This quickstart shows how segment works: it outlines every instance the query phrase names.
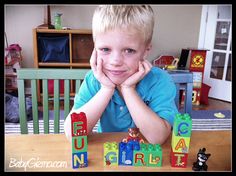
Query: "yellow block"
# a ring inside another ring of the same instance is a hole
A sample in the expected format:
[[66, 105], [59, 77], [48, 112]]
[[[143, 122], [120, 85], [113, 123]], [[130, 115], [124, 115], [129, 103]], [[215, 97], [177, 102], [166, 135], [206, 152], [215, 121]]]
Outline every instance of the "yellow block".
[[183, 137], [174, 135], [174, 133], [172, 133], [171, 147], [172, 147], [173, 152], [186, 153], [190, 152], [189, 151], [190, 141], [190, 137]]
[[118, 143], [116, 142], [108, 142], [104, 143], [104, 166], [118, 166]]

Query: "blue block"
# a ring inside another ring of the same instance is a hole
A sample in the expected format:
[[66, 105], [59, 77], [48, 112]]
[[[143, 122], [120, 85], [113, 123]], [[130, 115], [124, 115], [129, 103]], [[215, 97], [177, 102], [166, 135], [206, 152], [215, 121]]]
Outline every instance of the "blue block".
[[88, 165], [88, 163], [87, 152], [79, 152], [77, 153], [72, 153], [72, 168], [74, 169], [78, 168], [87, 167]]
[[129, 141], [128, 143], [122, 142], [119, 143], [119, 160], [118, 164], [121, 165], [133, 165], [133, 150], [136, 149], [134, 150], [138, 150], [140, 149], [140, 145], [138, 141]]

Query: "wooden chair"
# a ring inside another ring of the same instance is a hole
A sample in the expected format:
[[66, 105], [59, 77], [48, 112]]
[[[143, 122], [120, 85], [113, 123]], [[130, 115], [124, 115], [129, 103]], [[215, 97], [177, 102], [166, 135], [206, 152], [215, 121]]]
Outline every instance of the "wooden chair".
[[70, 109], [70, 87], [71, 80], [75, 80], [75, 90], [79, 90], [81, 83], [89, 69], [54, 69], [38, 68], [40, 69], [34, 68], [24, 68], [17, 70], [18, 88], [19, 106], [19, 110], [20, 124], [21, 134], [28, 134], [28, 130], [26, 110], [25, 95], [25, 80], [30, 80], [31, 86], [32, 105], [33, 127], [33, 134], [39, 134], [39, 129], [38, 106], [38, 99], [39, 95], [38, 92], [39, 84], [39, 80], [42, 80], [42, 93], [43, 113], [44, 133], [47, 134], [49, 133], [49, 112], [48, 103], [49, 99], [48, 88], [48, 80], [54, 80], [54, 92], [53, 96], [54, 106], [54, 133], [60, 133], [59, 123], [60, 121], [60, 100], [59, 102], [60, 97], [59, 88], [60, 90], [59, 80], [64, 80], [64, 117], [68, 116]]

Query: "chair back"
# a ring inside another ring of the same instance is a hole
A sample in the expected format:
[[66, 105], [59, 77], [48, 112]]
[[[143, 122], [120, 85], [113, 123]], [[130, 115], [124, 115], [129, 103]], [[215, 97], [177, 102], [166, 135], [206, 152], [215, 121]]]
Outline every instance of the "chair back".
[[[76, 93], [78, 91], [81, 84], [86, 74], [90, 69], [68, 69], [34, 68], [22, 68], [17, 70], [18, 94], [19, 106], [19, 110], [20, 126], [21, 134], [28, 134], [27, 116], [26, 111], [25, 86], [26, 80], [30, 80], [31, 89], [32, 105], [33, 127], [33, 134], [39, 134], [38, 102], [42, 102], [43, 110], [43, 116], [44, 134], [49, 134], [49, 98], [52, 97], [54, 109], [54, 133], [60, 133], [60, 98], [64, 96], [64, 119], [69, 114], [70, 110], [70, 97], [73, 96], [72, 90], [72, 79], [75, 83], [75, 88], [74, 92]], [[50, 95], [48, 89], [48, 80], [53, 80], [53, 93], [54, 94]], [[59, 81], [64, 79], [64, 93], [60, 96], [60, 86]], [[41, 87], [42, 91], [39, 91]]]

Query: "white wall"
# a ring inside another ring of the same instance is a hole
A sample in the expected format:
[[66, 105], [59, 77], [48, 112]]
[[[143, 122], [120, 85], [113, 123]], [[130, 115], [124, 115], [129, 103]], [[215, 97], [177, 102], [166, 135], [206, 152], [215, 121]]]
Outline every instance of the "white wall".
[[[174, 55], [176, 57], [180, 56], [181, 49], [189, 47], [193, 48], [197, 48], [199, 35], [202, 5], [152, 5], [156, 18], [153, 39], [153, 48], [149, 58], [150, 62], [151, 61], [161, 55], [166, 54]], [[43, 23], [45, 5], [5, 5], [5, 31], [7, 34], [8, 44], [17, 43], [22, 47], [22, 54], [24, 58], [23, 60], [22, 67], [33, 67], [33, 48], [32, 29]], [[93, 12], [97, 5], [66, 5], [51, 5], [51, 15], [52, 23], [54, 22], [53, 17], [56, 11], [57, 12], [63, 13], [62, 18], [62, 22], [63, 26], [71, 27], [73, 29], [91, 29], [91, 24]]]

